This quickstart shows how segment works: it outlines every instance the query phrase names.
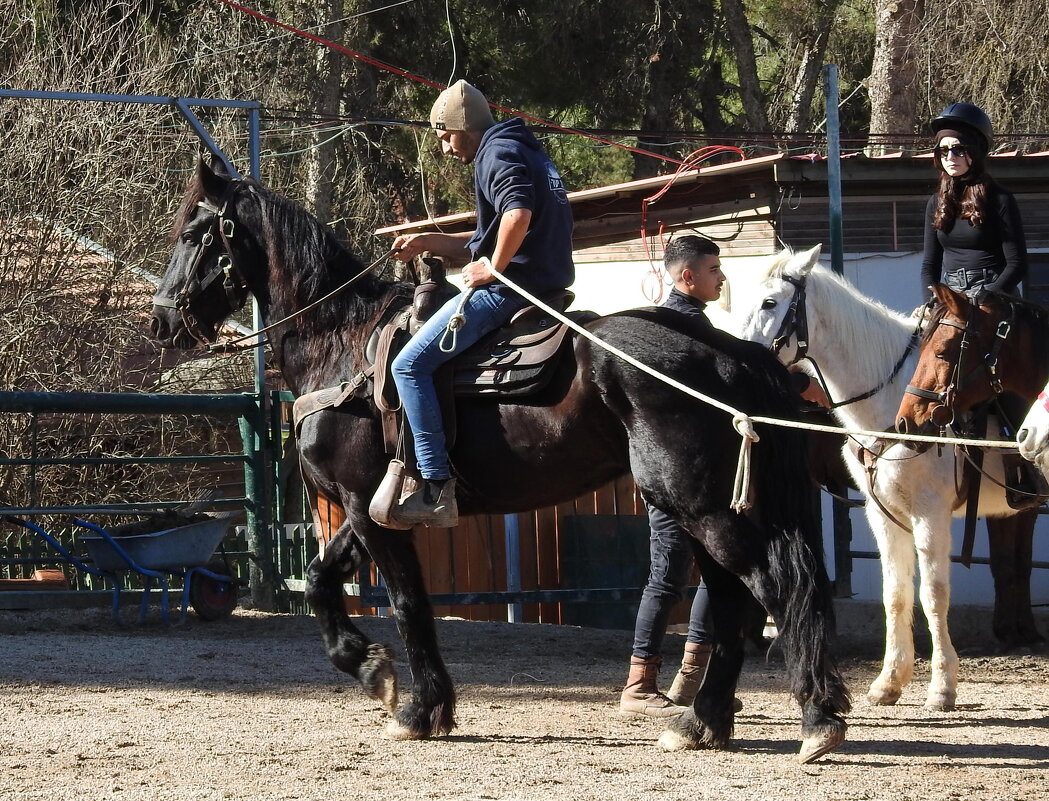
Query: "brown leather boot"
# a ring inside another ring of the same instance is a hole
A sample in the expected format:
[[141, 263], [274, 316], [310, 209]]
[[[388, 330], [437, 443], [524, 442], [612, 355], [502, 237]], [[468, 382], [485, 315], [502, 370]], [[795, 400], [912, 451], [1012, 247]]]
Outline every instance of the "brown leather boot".
[[666, 696], [676, 705], [690, 707], [702, 683], [713, 647], [710, 643], [696, 643], [686, 642], [682, 662], [678, 672]]
[[[681, 666], [666, 696], [673, 704], [686, 707], [691, 705], [702, 684], [713, 647], [710, 643], [694, 643], [686, 642]], [[742, 701], [738, 698], [733, 699], [733, 711], [738, 712], [742, 710]]]
[[658, 718], [674, 717], [684, 712], [685, 708], [674, 704], [657, 689], [657, 676], [662, 659], [658, 657], [642, 658], [632, 656], [627, 683], [622, 692], [620, 702], [620, 712], [625, 714]]
[[421, 487], [403, 499], [395, 509], [393, 516], [397, 522], [409, 527], [419, 524], [435, 527], [455, 527], [458, 523], [459, 517], [455, 494], [456, 478], [449, 478], [442, 480], [424, 479]]

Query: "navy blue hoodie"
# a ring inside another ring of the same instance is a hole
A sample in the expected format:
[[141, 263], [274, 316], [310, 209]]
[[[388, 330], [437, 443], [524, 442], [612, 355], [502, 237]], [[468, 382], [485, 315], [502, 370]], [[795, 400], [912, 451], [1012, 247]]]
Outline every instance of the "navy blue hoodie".
[[[477, 203], [477, 228], [467, 245], [474, 259], [493, 254], [501, 215], [512, 209], [529, 209], [532, 213], [529, 229], [521, 246], [505, 271], [508, 277], [533, 294], [566, 288], [574, 281], [574, 265], [572, 259], [573, 217], [561, 176], [539, 142], [519, 118], [513, 118], [486, 129], [473, 163]], [[493, 291], [504, 293], [512, 291], [504, 285], [490, 285]]]

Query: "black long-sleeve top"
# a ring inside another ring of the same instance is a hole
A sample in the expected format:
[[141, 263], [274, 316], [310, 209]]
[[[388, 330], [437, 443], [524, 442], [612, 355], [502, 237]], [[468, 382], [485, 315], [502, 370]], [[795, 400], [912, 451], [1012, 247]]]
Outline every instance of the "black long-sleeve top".
[[932, 227], [937, 201], [936, 194], [930, 198], [926, 211], [924, 250], [921, 277], [927, 300], [932, 297], [927, 287], [941, 282], [958, 291], [972, 291], [982, 288], [1011, 293], [1026, 276], [1028, 267], [1026, 245], [1020, 214], [1014, 195], [993, 182], [988, 188], [987, 205], [984, 224], [972, 227], [966, 219], [958, 218], [947, 233]]

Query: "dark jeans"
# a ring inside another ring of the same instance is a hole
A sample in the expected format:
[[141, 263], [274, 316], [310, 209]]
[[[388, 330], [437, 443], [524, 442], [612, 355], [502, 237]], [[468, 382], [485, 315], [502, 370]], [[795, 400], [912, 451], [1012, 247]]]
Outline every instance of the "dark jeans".
[[[691, 568], [694, 560], [690, 535], [680, 525], [659, 509], [648, 505], [650, 528], [650, 572], [641, 600], [636, 620], [633, 650], [633, 657], [644, 658], [659, 657], [671, 610], [683, 597], [688, 586]], [[709, 597], [705, 583], [701, 579], [691, 608], [687, 641], [694, 643], [713, 643], [713, 632], [709, 617]]]

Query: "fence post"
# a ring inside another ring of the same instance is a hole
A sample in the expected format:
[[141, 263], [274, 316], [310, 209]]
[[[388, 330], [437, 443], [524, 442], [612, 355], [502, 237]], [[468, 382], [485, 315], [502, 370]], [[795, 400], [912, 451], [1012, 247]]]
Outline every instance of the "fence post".
[[239, 418], [240, 430], [246, 460], [244, 469], [246, 495], [249, 500], [247, 507], [247, 549], [257, 557], [249, 564], [249, 586], [253, 607], [263, 611], [274, 611], [276, 607], [276, 586], [273, 556], [273, 540], [272, 509], [266, 465], [266, 427], [265, 412], [257, 399], [254, 411]]

